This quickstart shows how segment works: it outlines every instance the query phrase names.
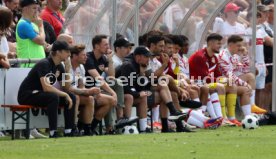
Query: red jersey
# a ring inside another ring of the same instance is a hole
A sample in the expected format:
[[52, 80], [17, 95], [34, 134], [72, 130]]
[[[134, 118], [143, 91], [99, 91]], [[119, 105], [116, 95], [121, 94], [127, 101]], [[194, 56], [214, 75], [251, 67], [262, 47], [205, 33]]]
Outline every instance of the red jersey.
[[54, 12], [47, 7], [44, 7], [46, 8], [42, 10], [41, 14], [41, 18], [45, 21], [46, 21], [52, 25], [50, 26], [53, 26], [56, 36], [58, 36], [63, 26], [64, 20], [65, 20], [63, 16], [60, 12]]
[[[212, 77], [212, 73], [215, 81], [217, 77], [218, 77], [222, 76], [221, 71], [220, 71], [217, 57], [214, 54], [211, 58], [207, 53], [207, 49], [205, 48], [194, 53], [189, 59], [189, 65], [190, 75], [191, 79], [198, 80], [202, 80], [206, 77]], [[209, 78], [205, 80], [207, 81], [205, 82], [210, 83], [211, 81], [211, 79]]]

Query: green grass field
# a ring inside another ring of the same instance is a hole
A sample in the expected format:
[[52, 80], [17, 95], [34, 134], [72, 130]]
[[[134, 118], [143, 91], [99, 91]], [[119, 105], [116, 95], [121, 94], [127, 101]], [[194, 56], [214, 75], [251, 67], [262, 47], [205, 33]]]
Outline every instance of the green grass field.
[[241, 128], [220, 128], [217, 130], [201, 130], [196, 133], [177, 133], [163, 134], [159, 133], [139, 135], [125, 135], [103, 136], [84, 137], [68, 138], [48, 139], [19, 140], [11, 141], [10, 138], [2, 138], [0, 142], [0, 159], [42, 159], [46, 158], [61, 159], [67, 159], [71, 158], [78, 159], [85, 159], [89, 158], [98, 159], [139, 159], [166, 159], [239, 159], [276, 159], [276, 126], [267, 126], [254, 130], [244, 130]]

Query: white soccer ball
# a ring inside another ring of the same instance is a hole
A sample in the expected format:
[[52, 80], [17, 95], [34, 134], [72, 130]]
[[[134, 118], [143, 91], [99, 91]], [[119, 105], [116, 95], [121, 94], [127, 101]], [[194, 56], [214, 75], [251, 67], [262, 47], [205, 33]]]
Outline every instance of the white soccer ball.
[[139, 134], [137, 127], [132, 125], [133, 126], [125, 126], [122, 130], [122, 134], [128, 135], [131, 134]]
[[255, 116], [251, 115], [247, 115], [242, 121], [242, 127], [245, 129], [255, 129], [259, 127], [259, 123], [257, 118]]
[[258, 120], [260, 119], [260, 115], [259, 115], [255, 113], [250, 114], [253, 116]]

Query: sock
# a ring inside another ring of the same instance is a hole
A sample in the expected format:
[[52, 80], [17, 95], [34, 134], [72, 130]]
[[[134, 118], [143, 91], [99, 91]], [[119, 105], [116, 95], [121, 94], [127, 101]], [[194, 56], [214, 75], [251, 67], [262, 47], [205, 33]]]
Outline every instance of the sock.
[[225, 117], [226, 119], [225, 104], [225, 95], [218, 95], [217, 93], [213, 93], [211, 96], [212, 102], [213, 107], [217, 117]]
[[66, 134], [71, 133], [71, 130], [73, 129], [65, 129], [64, 132]]
[[84, 123], [80, 121], [78, 121], [77, 126], [79, 130], [85, 129], [84, 128]]
[[210, 118], [205, 117], [203, 114], [196, 111], [192, 111], [190, 112], [190, 116], [191, 116], [202, 122], [203, 122], [209, 119]]
[[53, 136], [56, 131], [57, 130], [50, 130], [50, 136]]
[[74, 124], [73, 128], [71, 129], [73, 130], [77, 130], [78, 129], [77, 124]]
[[197, 109], [200, 110], [202, 112], [206, 112], [207, 106], [205, 105], [203, 105], [199, 108], [201, 109]]
[[253, 105], [255, 104], [255, 97], [256, 91], [254, 90], [252, 90], [252, 94], [250, 98], [250, 104]]
[[[226, 99], [225, 95], [218, 95], [216, 92], [216, 94], [218, 97], [219, 103], [221, 107], [221, 114], [223, 116], [221, 117], [227, 118], [226, 111], [226, 106], [225, 102], [226, 104]], [[220, 117], [222, 116], [220, 116], [217, 114], [218, 117]]]
[[92, 132], [95, 131], [95, 130], [97, 126], [101, 121], [102, 120], [96, 120], [98, 119], [94, 118], [91, 124], [91, 128]]
[[176, 126], [176, 130], [179, 132], [180, 131], [184, 128], [181, 120], [176, 120], [175, 122]]
[[190, 116], [187, 121], [188, 124], [194, 125], [200, 128], [204, 128], [204, 126], [203, 122], [198, 120], [192, 116]]
[[251, 113], [251, 104], [247, 104], [249, 105], [245, 105], [241, 107], [243, 112], [244, 116], [250, 115]]
[[142, 118], [144, 119], [139, 119], [139, 125], [140, 131], [145, 131], [147, 126], [147, 118]]
[[91, 130], [90, 126], [92, 125], [89, 124], [84, 124], [83, 127], [84, 132], [88, 132], [87, 133]]
[[228, 112], [228, 118], [231, 120], [235, 119], [235, 112], [236, 104], [237, 94], [227, 94], [226, 99], [227, 105], [226, 103]]
[[162, 132], [168, 132], [169, 128], [168, 127], [168, 122], [167, 118], [161, 118], [162, 128]]
[[213, 119], [217, 118], [217, 116], [215, 112], [214, 107], [210, 99], [208, 99], [207, 106], [207, 111], [211, 117]]
[[173, 102], [168, 102], [166, 105], [168, 108], [170, 112], [170, 114], [174, 114], [176, 112], [175, 105], [174, 107]]
[[199, 98], [196, 98], [192, 100], [195, 101], [200, 102], [200, 99]]
[[160, 106], [159, 105], [156, 107], [152, 108], [153, 116], [152, 114], [153, 122], [158, 122], [159, 120], [159, 110]]

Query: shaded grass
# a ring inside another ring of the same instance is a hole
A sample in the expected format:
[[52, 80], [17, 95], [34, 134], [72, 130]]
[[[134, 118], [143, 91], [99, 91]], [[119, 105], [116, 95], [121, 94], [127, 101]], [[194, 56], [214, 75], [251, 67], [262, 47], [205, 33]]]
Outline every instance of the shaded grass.
[[180, 133], [160, 134], [160, 133], [140, 135], [129, 135], [101, 136], [69, 138], [30, 140], [14, 140], [16, 141], [4, 140], [0, 141], [0, 159], [22, 159], [20, 158], [39, 159], [49, 158], [66, 159], [71, 158], [84, 159], [88, 158], [103, 159], [107, 158], [110, 159], [124, 159], [126, 158], [141, 159], [147, 158], [156, 159], [166, 158], [171, 159], [185, 158], [192, 159], [216, 159], [214, 158], [223, 159], [263, 159], [276, 159], [276, 127], [270, 126], [262, 127], [256, 130], [244, 130], [240, 128], [221, 128], [217, 130], [201, 130], [196, 133]]

